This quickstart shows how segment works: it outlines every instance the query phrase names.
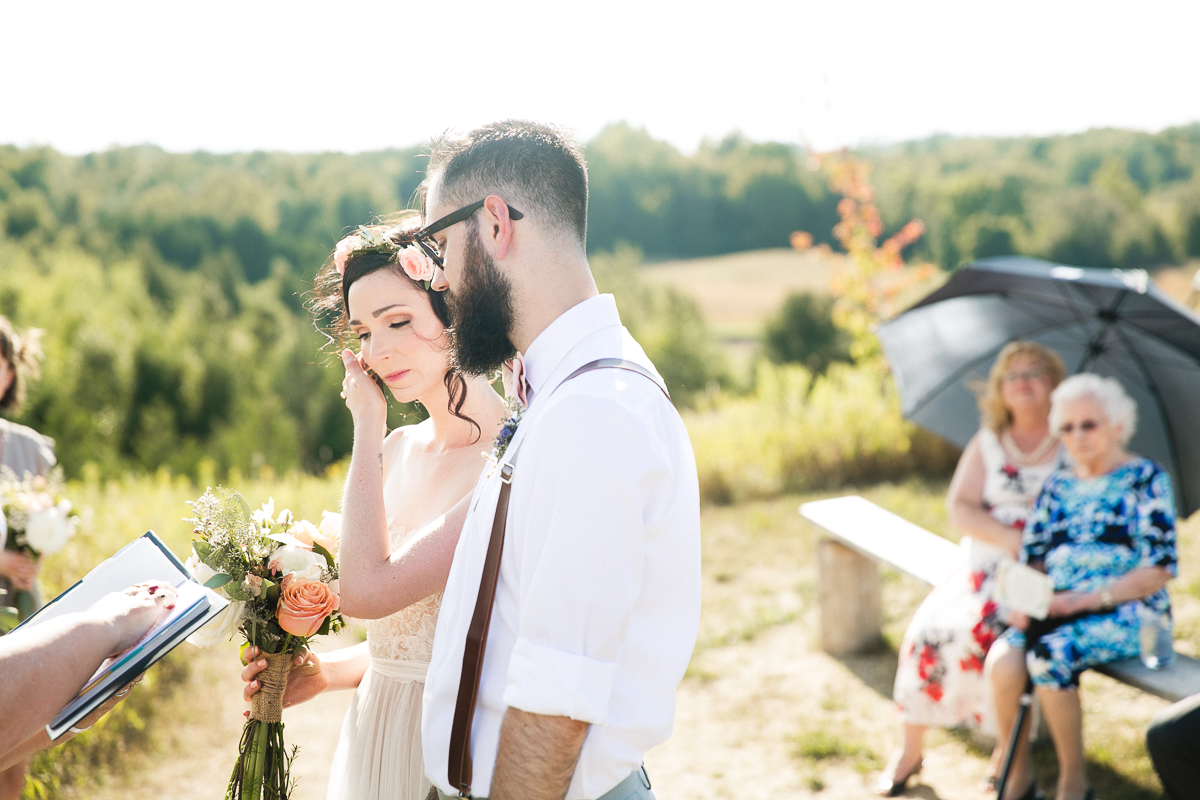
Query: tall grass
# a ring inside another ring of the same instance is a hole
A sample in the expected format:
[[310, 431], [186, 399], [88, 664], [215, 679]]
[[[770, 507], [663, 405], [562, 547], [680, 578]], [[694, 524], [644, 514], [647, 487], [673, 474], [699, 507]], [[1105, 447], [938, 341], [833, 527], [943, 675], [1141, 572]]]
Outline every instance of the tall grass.
[[950, 473], [958, 457], [957, 449], [903, 419], [898, 396], [889, 376], [870, 366], [832, 364], [826, 373], [816, 376], [799, 365], [758, 364], [755, 390], [746, 397], [714, 392], [695, 410], [683, 415], [695, 450], [702, 497], [709, 502], [728, 503], [856, 483], [865, 483], [902, 478], [914, 474], [938, 476]]
[[[197, 497], [204, 490], [186, 478], [173, 476], [164, 469], [155, 475], [100, 482], [94, 472], [68, 486], [68, 494], [82, 515], [81, 529], [63, 552], [43, 562], [40, 579], [44, 596], [53, 597], [128, 542], [153, 529], [182, 561], [190, 552], [191, 527], [182, 518], [192, 515], [186, 502]], [[155, 732], [172, 720], [191, 694], [185, 690], [191, 677], [191, 645], [185, 644], [150, 669], [139, 688], [94, 726], [65, 745], [36, 755], [31, 762], [23, 800], [46, 800], [64, 795], [68, 789], [122, 774], [130, 766], [129, 753], [154, 749], [160, 742]], [[341, 472], [334, 468], [325, 478], [293, 473], [278, 479], [267, 468], [248, 481], [234, 475], [228, 484], [241, 491], [252, 507], [274, 497], [276, 512], [288, 507], [298, 516], [319, 521], [322, 510], [340, 508]]]

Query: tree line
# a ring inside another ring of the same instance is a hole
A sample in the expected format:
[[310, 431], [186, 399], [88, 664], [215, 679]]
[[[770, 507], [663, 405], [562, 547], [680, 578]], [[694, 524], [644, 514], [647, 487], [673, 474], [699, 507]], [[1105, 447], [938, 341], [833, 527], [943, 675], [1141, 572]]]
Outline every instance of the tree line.
[[[166, 467], [193, 476], [267, 467], [316, 471], [348, 454], [350, 418], [339, 397], [340, 373], [304, 310], [304, 292], [345, 229], [412, 203], [424, 168], [423, 147], [360, 154], [206, 153], [172, 154], [147, 145], [71, 157], [46, 148], [0, 147], [0, 311], [21, 328], [36, 326], [47, 330], [45, 368], [19, 420], [55, 437], [68, 475], [80, 475], [90, 462], [101, 475]], [[890, 228], [919, 216], [929, 229], [913, 253], [949, 269], [978, 256], [1024, 252], [1082, 266], [1119, 267], [1154, 266], [1200, 256], [1200, 124], [1151, 134], [1099, 130], [1073, 136], [1003, 139], [933, 139], [870, 151], [883, 219]], [[687, 155], [641, 130], [614, 124], [586, 145], [591, 186], [589, 247], [634, 329], [642, 331], [681, 403], [717, 377], [719, 366], [701, 316], [687, 297], [638, 284], [636, 259], [692, 257], [787, 245], [792, 231], [805, 230], [831, 245], [838, 204], [803, 148], [730, 136]]]

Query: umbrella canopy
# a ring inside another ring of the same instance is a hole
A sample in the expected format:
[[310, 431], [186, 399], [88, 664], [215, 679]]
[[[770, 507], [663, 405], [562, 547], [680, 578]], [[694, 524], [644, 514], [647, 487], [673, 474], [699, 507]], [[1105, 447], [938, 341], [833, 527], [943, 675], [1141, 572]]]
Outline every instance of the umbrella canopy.
[[979, 412], [969, 384], [985, 378], [1000, 349], [1016, 339], [1036, 341], [1060, 353], [1070, 373], [1089, 372], [1118, 379], [1138, 406], [1138, 425], [1129, 449], [1159, 462], [1170, 472], [1175, 486], [1177, 507], [1186, 515], [1200, 507], [1200, 318], [1156, 288], [1145, 271], [1082, 269], [1018, 256], [977, 261], [958, 272], [944, 285], [899, 316], [881, 325], [878, 333], [895, 378], [907, 417], [963, 447], [979, 427]]

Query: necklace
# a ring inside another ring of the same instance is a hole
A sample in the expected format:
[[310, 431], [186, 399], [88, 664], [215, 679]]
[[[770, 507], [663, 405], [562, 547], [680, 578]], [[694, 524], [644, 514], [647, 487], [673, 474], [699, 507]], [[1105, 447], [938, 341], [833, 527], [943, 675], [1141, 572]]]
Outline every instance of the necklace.
[[1052, 447], [1058, 443], [1058, 439], [1050, 430], [1033, 451], [1027, 452], [1020, 448], [1012, 436], [1011, 431], [1007, 430], [1001, 435], [1001, 441], [1011, 457], [1021, 466], [1034, 466], [1039, 464]]

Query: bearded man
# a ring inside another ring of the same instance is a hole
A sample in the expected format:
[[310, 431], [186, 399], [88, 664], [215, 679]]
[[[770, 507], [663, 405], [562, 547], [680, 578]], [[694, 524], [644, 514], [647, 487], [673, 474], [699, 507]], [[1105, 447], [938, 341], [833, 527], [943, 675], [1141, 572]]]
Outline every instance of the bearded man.
[[622, 800], [653, 797], [642, 760], [646, 751], [670, 737], [676, 689], [689, 661], [698, 629], [700, 592], [699, 501], [694, 458], [687, 433], [654, 366], [621, 323], [613, 297], [599, 294], [586, 260], [587, 172], [580, 148], [558, 128], [522, 121], [504, 121], [435, 143], [423, 195], [427, 221], [422, 241], [442, 267], [432, 286], [449, 291], [454, 359], [467, 374], [489, 374], [513, 357], [515, 393], [523, 406], [515, 432], [477, 484], [449, 574], [425, 690], [422, 730], [426, 772], [441, 797], [489, 797], [493, 800]]

